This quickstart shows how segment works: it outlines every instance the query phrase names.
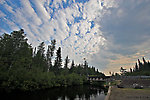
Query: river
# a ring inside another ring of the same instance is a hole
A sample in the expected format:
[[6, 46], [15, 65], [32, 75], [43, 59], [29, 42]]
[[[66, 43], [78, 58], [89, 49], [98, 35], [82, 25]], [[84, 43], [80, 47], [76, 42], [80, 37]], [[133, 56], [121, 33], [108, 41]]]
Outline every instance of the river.
[[104, 100], [105, 96], [106, 96], [107, 90], [101, 87], [96, 87], [88, 85], [84, 85], [82, 86], [76, 86], [66, 87], [52, 88], [47, 90], [43, 90], [34, 92], [20, 93], [3, 94], [3, 100]]

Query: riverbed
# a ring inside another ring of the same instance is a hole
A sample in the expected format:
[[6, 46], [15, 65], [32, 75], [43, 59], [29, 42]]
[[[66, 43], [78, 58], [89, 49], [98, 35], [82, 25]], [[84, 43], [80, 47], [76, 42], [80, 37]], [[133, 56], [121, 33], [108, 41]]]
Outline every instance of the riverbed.
[[57, 87], [45, 90], [43, 90], [32, 92], [22, 92], [24, 93], [17, 92], [13, 93], [5, 94], [2, 95], [3, 99], [4, 100], [13, 100], [11, 99], [16, 100], [104, 100], [107, 93], [107, 89], [105, 89], [102, 87], [97, 87], [89, 85], [81, 85], [83, 86], [78, 86], [62, 87]]

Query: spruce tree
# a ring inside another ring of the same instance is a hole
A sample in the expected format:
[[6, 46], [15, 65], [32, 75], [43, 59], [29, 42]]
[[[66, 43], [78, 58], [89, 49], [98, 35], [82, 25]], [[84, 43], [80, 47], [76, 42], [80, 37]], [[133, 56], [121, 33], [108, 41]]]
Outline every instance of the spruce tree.
[[84, 68], [87, 68], [88, 66], [88, 64], [86, 60], [84, 62]]
[[144, 65], [148, 64], [147, 63], [144, 57], [142, 58], [143, 60]]
[[45, 45], [43, 41], [41, 44], [40, 42], [40, 45], [38, 47], [37, 53], [35, 57], [33, 58], [34, 60], [34, 66], [37, 67], [41, 68], [43, 72], [44, 71], [47, 71], [47, 68], [48, 66], [46, 62], [45, 53], [45, 46], [44, 48]]
[[131, 67], [130, 69], [130, 73], [134, 72], [133, 71]]
[[137, 63], [136, 63], [135, 67], [135, 71], [138, 71], [139, 69]]
[[143, 70], [145, 71], [149, 69], [148, 64], [143, 56], [142, 60], [143, 58]]
[[56, 56], [54, 65], [54, 69], [58, 70], [59, 69], [61, 68], [62, 64], [61, 51], [61, 47], [59, 47], [56, 53]]
[[55, 38], [54, 40], [51, 40], [51, 45], [48, 45], [47, 54], [46, 53], [48, 67], [48, 72], [50, 69], [51, 67], [52, 69], [52, 58], [54, 54], [54, 53], [56, 42]]
[[45, 56], [44, 51], [45, 53], [45, 46], [44, 48], [45, 45], [43, 41], [41, 44], [40, 42], [40, 46], [39, 44], [37, 53], [38, 54], [42, 57], [44, 58]]
[[141, 63], [139, 59], [138, 58], [139, 70], [140, 71], [142, 71], [143, 64]]
[[[72, 70], [75, 66], [74, 60], [72, 60], [71, 67]], [[79, 65], [80, 67], [80, 64]]]
[[2, 65], [3, 66], [5, 66], [8, 70], [8, 68], [17, 67], [24, 67], [29, 68], [31, 67], [32, 57], [32, 49], [31, 44], [30, 46], [27, 42], [26, 35], [24, 34], [24, 30], [22, 29], [18, 31], [14, 31], [10, 33], [12, 34], [6, 34], [6, 33], [1, 36], [0, 39], [0, 61]]
[[68, 56], [65, 58], [64, 69], [68, 69], [68, 65], [69, 61], [70, 61]]

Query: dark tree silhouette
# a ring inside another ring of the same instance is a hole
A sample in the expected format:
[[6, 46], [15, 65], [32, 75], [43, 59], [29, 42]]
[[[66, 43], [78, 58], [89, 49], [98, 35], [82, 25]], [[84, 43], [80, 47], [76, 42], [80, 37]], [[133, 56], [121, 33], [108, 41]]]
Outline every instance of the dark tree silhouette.
[[136, 63], [135, 67], [135, 71], [138, 71], [139, 69], [137, 63]]
[[70, 61], [70, 60], [68, 56], [65, 58], [64, 69], [68, 69], [68, 65]]
[[61, 51], [61, 47], [59, 47], [56, 53], [55, 63], [54, 64], [54, 68], [57, 70], [61, 68], [62, 64]]
[[150, 76], [150, 65], [149, 61], [147, 62], [143, 56], [142, 60], [143, 58], [143, 64], [138, 58], [138, 65], [136, 62], [134, 69], [132, 70], [133, 69], [129, 69], [133, 71], [131, 73], [131, 71], [126, 73], [125, 75], [146, 75]]
[[51, 40], [51, 45], [48, 45], [47, 54], [46, 53], [47, 57], [46, 55], [47, 58], [48, 70], [49, 73], [50, 67], [52, 70], [52, 58], [54, 54], [54, 53], [56, 42], [55, 38], [54, 40]]

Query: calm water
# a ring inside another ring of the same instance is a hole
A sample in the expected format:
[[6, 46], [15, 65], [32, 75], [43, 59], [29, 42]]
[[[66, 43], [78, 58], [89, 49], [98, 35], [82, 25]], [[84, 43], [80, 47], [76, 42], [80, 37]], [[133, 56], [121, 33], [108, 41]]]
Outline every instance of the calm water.
[[107, 92], [107, 90], [99, 87], [95, 87], [87, 85], [83, 85], [85, 86], [78, 86], [68, 87], [54, 88], [47, 90], [40, 91], [29, 93], [19, 93], [3, 95], [5, 94], [2, 95], [4, 96], [0, 95], [5, 98], [2, 100], [104, 100], [105, 96], [105, 95]]

